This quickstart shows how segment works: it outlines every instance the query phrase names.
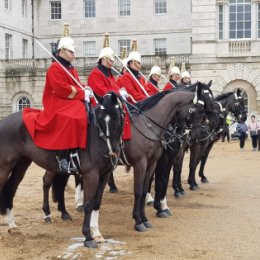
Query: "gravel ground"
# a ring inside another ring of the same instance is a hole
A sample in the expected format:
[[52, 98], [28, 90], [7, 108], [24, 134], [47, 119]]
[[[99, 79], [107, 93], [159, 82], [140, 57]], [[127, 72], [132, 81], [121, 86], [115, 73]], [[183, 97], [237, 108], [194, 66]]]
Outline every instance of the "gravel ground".
[[196, 191], [190, 191], [186, 182], [188, 170], [189, 153], [185, 157], [183, 177], [186, 196], [179, 200], [173, 199], [171, 187], [168, 191], [168, 204], [173, 213], [172, 217], [164, 219], [157, 218], [152, 207], [147, 206], [147, 214], [154, 228], [145, 233], [136, 233], [133, 228], [134, 222], [131, 216], [133, 201], [132, 173], [126, 173], [123, 167], [117, 167], [115, 177], [119, 190], [119, 194], [110, 194], [106, 189], [100, 214], [100, 229], [107, 242], [100, 245], [98, 249], [91, 250], [83, 247], [83, 237], [81, 233], [82, 215], [75, 211], [74, 200], [74, 181], [72, 177], [69, 182], [69, 187], [66, 191], [66, 199], [67, 207], [74, 220], [67, 222], [62, 221], [54, 203], [51, 204], [53, 224], [45, 224], [43, 219], [42, 204], [42, 178], [44, 171], [36, 165], [32, 165], [29, 169], [17, 192], [14, 203], [15, 217], [19, 228], [17, 232], [9, 234], [4, 223], [4, 218], [0, 217], [0, 260], [33, 260], [46, 259], [55, 260], [59, 259], [78, 260], [114, 259], [163, 260], [199, 259], [222, 260], [226, 259], [243, 260], [260, 259], [260, 171], [260, 152], [251, 152], [251, 143], [247, 140], [245, 152], [239, 150], [237, 140], [230, 143], [217, 143], [213, 148], [206, 167], [206, 175], [211, 183], [207, 184], [200, 184], [200, 189]]

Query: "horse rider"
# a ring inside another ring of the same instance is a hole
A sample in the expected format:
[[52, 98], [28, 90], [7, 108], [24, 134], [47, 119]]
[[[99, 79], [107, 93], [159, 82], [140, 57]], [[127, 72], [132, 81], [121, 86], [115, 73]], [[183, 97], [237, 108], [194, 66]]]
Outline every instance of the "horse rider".
[[87, 144], [87, 115], [84, 101], [89, 102], [93, 94], [91, 88], [87, 87], [82, 88], [77, 84], [80, 82], [77, 71], [71, 64], [75, 58], [75, 46], [74, 41], [69, 34], [69, 25], [64, 23], [64, 35], [60, 40], [58, 46], [57, 61], [53, 62], [47, 72], [42, 101], [43, 105], [43, 110], [33, 109], [28, 108], [23, 111], [23, 119], [26, 127], [36, 146], [45, 149], [58, 151], [57, 159], [59, 166], [58, 171], [69, 173], [79, 170], [71, 163], [70, 156], [70, 149], [85, 149]]
[[[149, 97], [148, 90], [146, 87], [146, 83], [144, 77], [139, 73], [141, 69], [142, 64], [141, 63], [141, 55], [137, 50], [137, 42], [135, 39], [132, 44], [131, 52], [129, 53], [127, 63], [127, 71], [123, 74], [118, 83], [120, 87], [125, 87], [126, 90], [129, 95], [136, 101], [140, 101], [145, 99]], [[133, 99], [128, 99], [130, 100], [128, 101], [133, 103]]]
[[169, 82], [165, 85], [163, 89], [164, 91], [166, 90], [170, 90], [174, 88], [178, 88], [179, 86], [178, 81], [179, 83], [181, 72], [180, 74], [180, 70], [177, 66], [173, 66], [175, 67], [172, 67], [170, 71], [170, 75]]
[[181, 74], [181, 86], [182, 84], [185, 88], [186, 87], [191, 85], [191, 77], [189, 72], [185, 70], [185, 72], [184, 70]]
[[113, 91], [119, 94], [120, 90], [114, 77], [111, 68], [113, 67], [115, 59], [114, 54], [114, 50], [110, 47], [109, 46], [109, 36], [107, 32], [105, 35], [103, 48], [101, 50], [98, 59], [98, 63], [96, 67], [90, 72], [88, 79], [88, 85], [93, 89], [94, 93], [99, 94], [97, 95], [104, 96], [108, 91]]
[[[117, 82], [112, 73], [111, 67], [113, 67], [115, 58], [114, 54], [114, 50], [109, 46], [109, 36], [107, 32], [105, 35], [103, 48], [101, 50], [98, 59], [98, 63], [96, 67], [90, 72], [88, 79], [88, 85], [93, 89], [94, 93], [99, 94], [97, 95], [103, 96], [110, 91], [114, 92], [121, 95], [125, 100], [129, 96], [125, 89], [118, 86]], [[128, 114], [127, 113], [125, 117], [124, 128], [123, 139], [125, 140], [130, 139], [131, 135], [131, 126], [130, 126]]]
[[159, 88], [158, 84], [160, 80], [161, 74], [161, 68], [158, 66], [153, 66], [151, 69], [149, 76], [149, 80], [146, 85], [146, 89], [148, 90], [148, 93], [150, 96], [158, 93], [159, 92]]

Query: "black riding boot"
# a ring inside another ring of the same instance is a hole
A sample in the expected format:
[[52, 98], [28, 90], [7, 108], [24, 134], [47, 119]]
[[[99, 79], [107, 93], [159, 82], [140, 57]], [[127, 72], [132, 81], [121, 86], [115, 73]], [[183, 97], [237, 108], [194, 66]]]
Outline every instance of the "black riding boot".
[[60, 150], [58, 154], [58, 158], [57, 158], [59, 166], [59, 172], [66, 173], [76, 173], [78, 171], [77, 167], [73, 167], [70, 160], [70, 151], [68, 150]]

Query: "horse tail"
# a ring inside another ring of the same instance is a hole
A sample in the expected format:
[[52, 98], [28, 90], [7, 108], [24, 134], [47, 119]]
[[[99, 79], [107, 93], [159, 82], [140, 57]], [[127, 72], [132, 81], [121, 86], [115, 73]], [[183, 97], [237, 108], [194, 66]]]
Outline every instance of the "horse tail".
[[69, 177], [69, 175], [63, 174], [55, 174], [53, 181], [52, 188], [52, 196], [53, 202], [58, 202], [62, 195], [63, 197], [64, 195], [65, 187], [67, 184]]
[[13, 199], [15, 195], [19, 185], [24, 177], [25, 174], [32, 161], [28, 158], [27, 157], [23, 157], [18, 160], [18, 161], [14, 167], [11, 171], [10, 175], [8, 180], [4, 186], [0, 194], [0, 212], [1, 216], [6, 214], [6, 210], [7, 208], [12, 209], [13, 207]]

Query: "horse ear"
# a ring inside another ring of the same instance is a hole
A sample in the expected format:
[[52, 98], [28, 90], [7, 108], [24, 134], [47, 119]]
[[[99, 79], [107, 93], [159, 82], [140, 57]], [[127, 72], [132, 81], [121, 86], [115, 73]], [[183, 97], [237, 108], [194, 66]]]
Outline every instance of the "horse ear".
[[103, 102], [103, 97], [100, 96], [95, 93], [94, 94], [95, 96], [98, 102], [98, 103], [102, 104]]
[[118, 96], [113, 92], [111, 92], [111, 99], [114, 104], [117, 104], [118, 102]]
[[211, 79], [208, 83], [209, 88], [212, 84], [212, 80]]
[[241, 91], [238, 87], [236, 94], [237, 92], [237, 96], [240, 96], [241, 95]]
[[201, 96], [202, 91], [204, 87], [203, 86], [199, 81], [199, 83], [197, 89], [197, 93], [198, 97]]

